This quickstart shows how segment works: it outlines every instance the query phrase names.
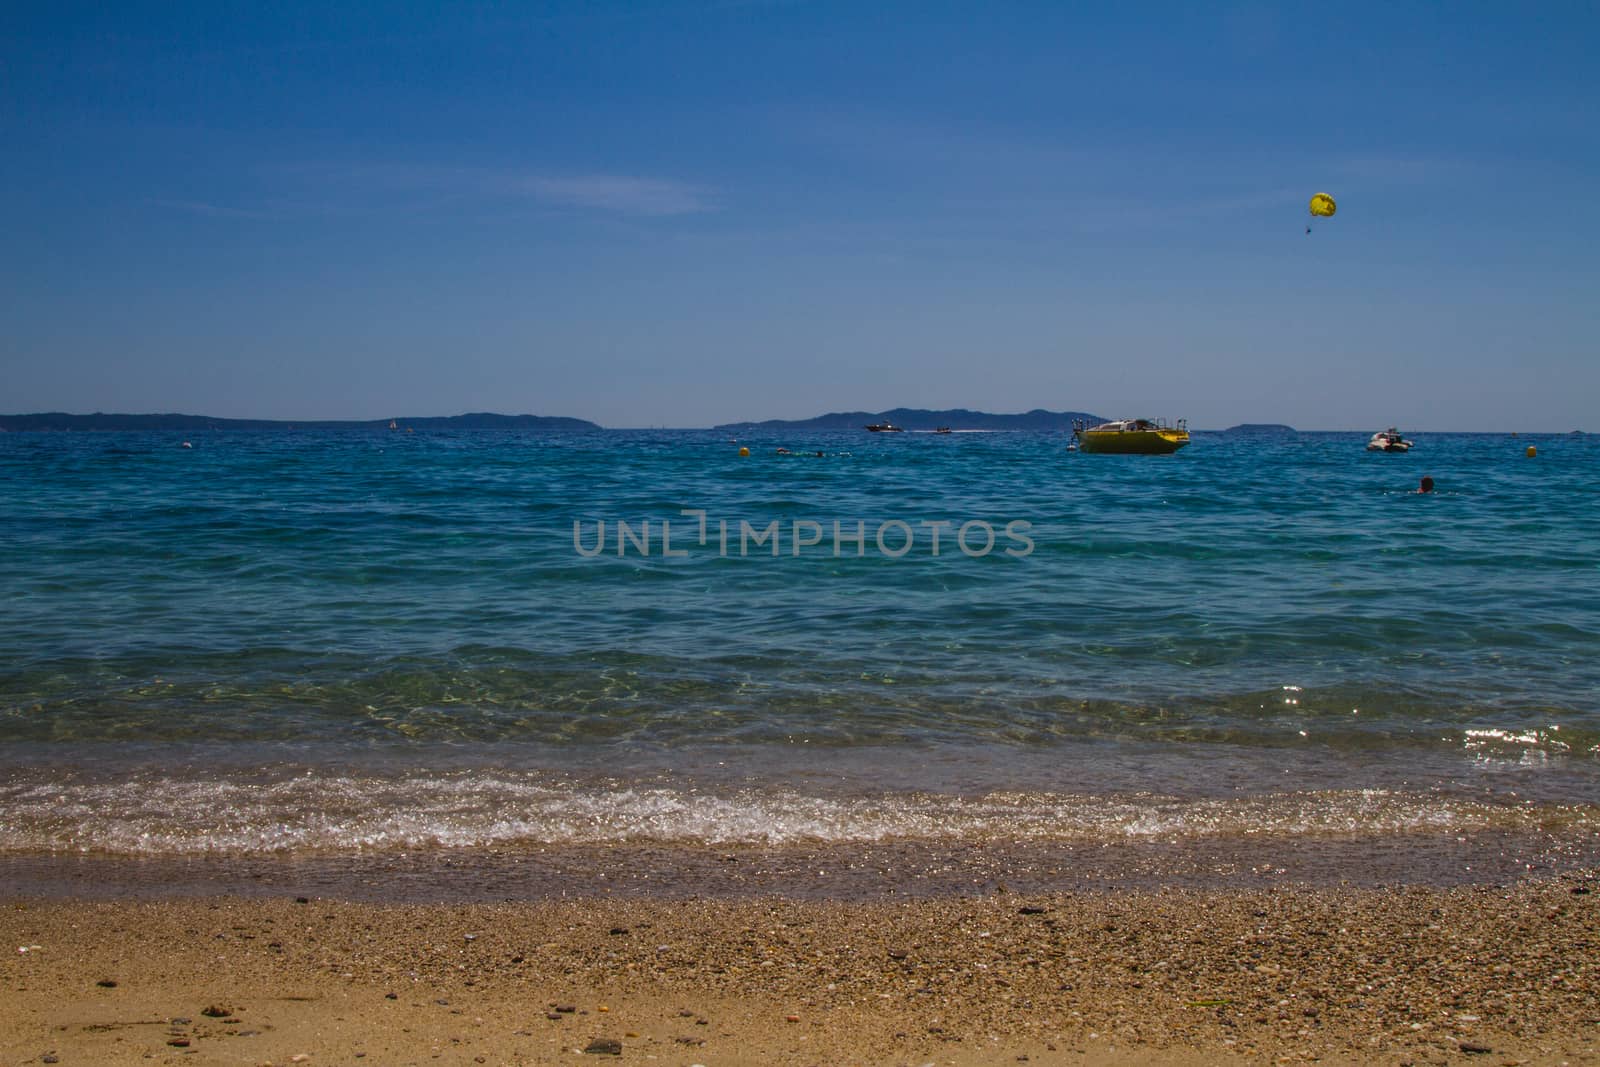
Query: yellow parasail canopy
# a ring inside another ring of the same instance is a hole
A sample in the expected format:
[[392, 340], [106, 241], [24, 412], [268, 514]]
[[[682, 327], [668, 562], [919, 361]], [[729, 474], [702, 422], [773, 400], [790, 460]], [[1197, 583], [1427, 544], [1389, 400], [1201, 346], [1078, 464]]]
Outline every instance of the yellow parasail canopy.
[[1325, 217], [1331, 217], [1335, 215], [1337, 206], [1333, 198], [1328, 194], [1320, 192], [1312, 196], [1309, 203], [1309, 211], [1312, 216]]

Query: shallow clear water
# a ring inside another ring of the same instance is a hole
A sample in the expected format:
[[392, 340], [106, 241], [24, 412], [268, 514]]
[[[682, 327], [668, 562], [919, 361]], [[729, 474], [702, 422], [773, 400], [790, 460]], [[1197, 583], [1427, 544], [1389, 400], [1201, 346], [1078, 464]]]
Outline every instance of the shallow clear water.
[[[1600, 540], [1595, 535], [1600, 444], [1591, 436], [1419, 435], [1410, 455], [1366, 454], [1363, 434], [1199, 435], [1175, 457], [1081, 456], [1051, 434], [764, 435], [610, 431], [584, 434], [233, 432], [190, 438], [161, 434], [0, 434], [0, 852], [83, 851], [137, 855], [228, 854], [613, 842], [868, 842], [894, 840], [1105, 840], [1595, 830], [1600, 798]], [[1439, 490], [1413, 493], [1425, 473]]]

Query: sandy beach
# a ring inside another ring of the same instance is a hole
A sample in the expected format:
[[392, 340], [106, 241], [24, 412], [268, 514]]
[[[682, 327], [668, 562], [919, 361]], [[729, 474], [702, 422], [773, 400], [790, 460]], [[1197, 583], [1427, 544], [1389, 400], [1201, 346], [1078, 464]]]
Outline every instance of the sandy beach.
[[355, 903], [313, 898], [111, 901], [7, 899], [3, 907], [4, 964], [0, 966], [0, 1064], [536, 1063], [795, 1064], [1205, 1063], [1237, 1058], [1260, 1062], [1578, 1064], [1600, 1059], [1600, 885], [1589, 871], [1501, 887], [1126, 891], [1039, 895], [1009, 893], [896, 902], [616, 899], [457, 905]]

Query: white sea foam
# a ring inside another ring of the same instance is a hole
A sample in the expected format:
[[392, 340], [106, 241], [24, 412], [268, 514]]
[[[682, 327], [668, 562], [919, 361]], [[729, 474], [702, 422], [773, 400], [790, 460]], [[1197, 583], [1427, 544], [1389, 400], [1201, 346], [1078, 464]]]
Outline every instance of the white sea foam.
[[318, 773], [274, 780], [153, 778], [97, 783], [0, 783], [0, 852], [74, 851], [142, 855], [246, 854], [627, 843], [734, 845], [846, 844], [899, 840], [958, 841], [1179, 841], [1225, 837], [1466, 833], [1486, 829], [1531, 830], [1600, 826], [1600, 808], [1506, 803], [1379, 789], [1290, 792], [1221, 799], [999, 792], [963, 797], [917, 792], [842, 797], [811, 795], [789, 788], [706, 791], [690, 786], [575, 783], [533, 775], [469, 773], [436, 776], [354, 777]]

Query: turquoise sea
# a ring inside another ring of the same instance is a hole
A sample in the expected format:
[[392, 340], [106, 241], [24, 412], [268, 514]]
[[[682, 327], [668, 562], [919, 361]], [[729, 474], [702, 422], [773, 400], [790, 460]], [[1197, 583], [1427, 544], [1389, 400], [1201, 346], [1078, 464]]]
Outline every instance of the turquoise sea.
[[494, 866], [494, 893], [558, 884], [549, 855], [660, 857], [756, 857], [803, 880], [821, 855], [936, 857], [956, 885], [967, 853], [1009, 856], [1040, 885], [1121, 848], [1140, 865], [1240, 877], [1325, 856], [1320, 876], [1465, 880], [1596, 861], [1600, 850], [1600, 439], [1590, 435], [1418, 434], [1410, 455], [1365, 453], [1365, 433], [1200, 434], [1170, 458], [1075, 455], [1061, 433], [729, 435], [705, 430], [562, 433], [270, 431], [179, 436], [162, 433], [0, 434], [0, 868], [12, 875], [100, 863], [262, 871]]

